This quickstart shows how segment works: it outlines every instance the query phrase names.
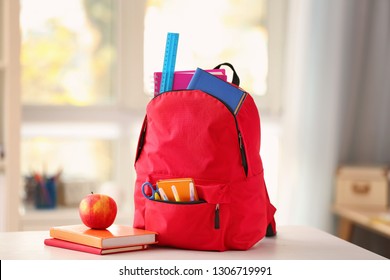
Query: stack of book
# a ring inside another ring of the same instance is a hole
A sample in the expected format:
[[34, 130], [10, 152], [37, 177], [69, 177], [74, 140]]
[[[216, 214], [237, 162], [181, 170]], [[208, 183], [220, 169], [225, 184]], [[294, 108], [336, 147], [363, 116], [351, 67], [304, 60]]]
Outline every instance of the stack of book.
[[195, 72], [188, 85], [187, 89], [194, 90], [201, 90], [215, 97], [224, 103], [231, 112], [235, 115], [237, 115], [248, 93], [237, 86], [235, 86], [225, 80], [218, 79], [215, 75], [211, 75], [210, 73], [203, 69], [197, 68]]
[[104, 230], [91, 229], [82, 224], [63, 226], [52, 227], [50, 230], [50, 238], [44, 240], [45, 245], [67, 249], [102, 255], [123, 252], [125, 252], [148, 249], [148, 245], [157, 243], [157, 233], [145, 230], [139, 229], [124, 225], [115, 225], [115, 224]]
[[[173, 81], [172, 90], [182, 90], [187, 89], [188, 86], [195, 73], [195, 70], [190, 70], [186, 71], [175, 71], [174, 74]], [[160, 88], [162, 77], [162, 72], [155, 72], [154, 75], [154, 96], [156, 96], [160, 94]], [[203, 70], [226, 82], [227, 80], [227, 76], [225, 72], [225, 69], [210, 69], [206, 70]]]

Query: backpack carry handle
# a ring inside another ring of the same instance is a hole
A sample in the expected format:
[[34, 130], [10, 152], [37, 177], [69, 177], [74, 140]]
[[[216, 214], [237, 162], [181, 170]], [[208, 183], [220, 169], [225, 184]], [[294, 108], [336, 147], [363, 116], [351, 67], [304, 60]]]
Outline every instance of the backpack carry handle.
[[213, 68], [216, 69], [220, 69], [221, 66], [228, 66], [233, 72], [232, 83], [237, 86], [239, 86], [240, 82], [239, 76], [238, 75], [232, 64], [225, 62], [220, 64]]

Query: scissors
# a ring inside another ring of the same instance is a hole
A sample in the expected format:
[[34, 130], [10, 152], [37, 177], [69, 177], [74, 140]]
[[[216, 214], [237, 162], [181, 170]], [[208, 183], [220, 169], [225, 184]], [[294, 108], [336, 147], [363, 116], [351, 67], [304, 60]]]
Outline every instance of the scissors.
[[[161, 199], [159, 194], [159, 190], [158, 192], [157, 187], [156, 188], [149, 182], [145, 182], [144, 184], [143, 182], [141, 189], [143, 194], [145, 198], [152, 200], [159, 200]], [[151, 191], [151, 195], [149, 196], [145, 190], [145, 187], [148, 187]]]

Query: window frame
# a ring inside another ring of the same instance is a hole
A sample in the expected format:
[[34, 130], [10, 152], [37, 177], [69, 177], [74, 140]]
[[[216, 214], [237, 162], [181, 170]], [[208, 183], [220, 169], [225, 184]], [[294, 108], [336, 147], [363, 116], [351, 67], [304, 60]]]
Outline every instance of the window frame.
[[264, 96], [255, 96], [254, 99], [258, 107], [262, 114], [273, 119], [279, 119], [282, 112], [282, 97], [284, 74], [284, 63], [286, 48], [285, 40], [288, 9], [288, 1], [280, 0], [268, 0], [267, 5], [267, 26], [269, 37], [268, 48], [269, 60], [267, 82], [267, 94]]

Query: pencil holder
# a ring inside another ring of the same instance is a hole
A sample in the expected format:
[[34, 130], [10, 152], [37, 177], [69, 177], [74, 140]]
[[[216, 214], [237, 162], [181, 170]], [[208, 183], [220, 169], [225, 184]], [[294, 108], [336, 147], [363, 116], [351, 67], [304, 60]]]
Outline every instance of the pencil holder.
[[55, 208], [57, 204], [57, 184], [55, 179], [53, 178], [48, 178], [45, 180], [43, 180], [39, 182], [36, 181], [35, 190], [35, 207], [39, 209], [46, 209]]

